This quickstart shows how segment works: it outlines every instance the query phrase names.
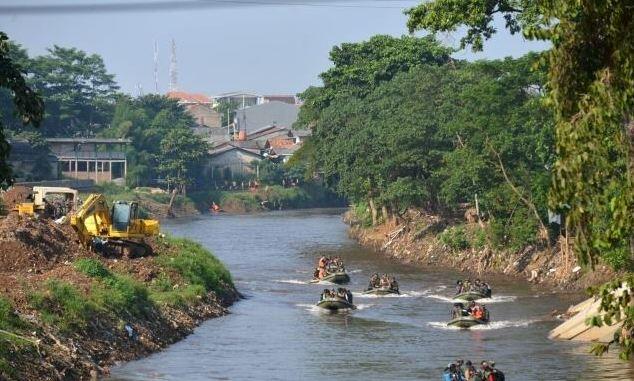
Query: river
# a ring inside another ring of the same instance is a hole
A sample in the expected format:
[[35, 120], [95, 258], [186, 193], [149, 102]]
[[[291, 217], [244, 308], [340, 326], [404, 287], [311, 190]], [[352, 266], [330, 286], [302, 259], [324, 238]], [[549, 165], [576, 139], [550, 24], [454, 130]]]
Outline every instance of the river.
[[[455, 359], [494, 360], [509, 380], [634, 380], [634, 371], [631, 364], [621, 362], [613, 355], [597, 358], [587, 354], [588, 344], [550, 341], [546, 338], [548, 331], [558, 324], [549, 316], [552, 309], [564, 310], [570, 303], [570, 296], [535, 290], [525, 283], [489, 277], [495, 297], [488, 305], [492, 321], [489, 326], [468, 330], [449, 329], [445, 327], [452, 306], [448, 297], [459, 274], [446, 271], [424, 269], [396, 263], [361, 247], [348, 238], [338, 210], [280, 212], [243, 216], [207, 216], [164, 223], [163, 229], [176, 235], [192, 238], [213, 251], [230, 268], [238, 288], [247, 298], [230, 307], [232, 314], [205, 322], [189, 337], [150, 357], [112, 368], [112, 379], [118, 381], [155, 380], [309, 380], [322, 379], [347, 380], [439, 380], [442, 368]], [[355, 303], [360, 308], [350, 313], [324, 314], [314, 307], [324, 286], [307, 284], [317, 258], [322, 254], [342, 256], [352, 279], [350, 288], [357, 292], [364, 288], [372, 272], [389, 272], [397, 277], [403, 294], [399, 297], [367, 298], [355, 293]]]

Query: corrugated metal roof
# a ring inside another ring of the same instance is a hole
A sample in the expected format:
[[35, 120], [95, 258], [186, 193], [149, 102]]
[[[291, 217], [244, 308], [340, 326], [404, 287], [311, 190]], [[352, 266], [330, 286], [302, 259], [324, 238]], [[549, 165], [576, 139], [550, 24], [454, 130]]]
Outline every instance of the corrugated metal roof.
[[125, 143], [125, 144], [133, 142], [131, 139], [123, 138], [47, 138], [46, 141], [50, 143], [71, 143], [92, 144]]
[[167, 97], [171, 99], [175, 99], [182, 102], [187, 103], [197, 103], [210, 104], [212, 103], [212, 99], [206, 95], [198, 93], [191, 93], [180, 91], [171, 91], [166, 94]]

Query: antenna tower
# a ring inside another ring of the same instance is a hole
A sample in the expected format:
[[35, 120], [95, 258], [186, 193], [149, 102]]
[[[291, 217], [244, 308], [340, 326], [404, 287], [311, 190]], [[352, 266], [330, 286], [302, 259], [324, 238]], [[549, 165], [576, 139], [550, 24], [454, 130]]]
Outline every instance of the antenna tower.
[[171, 55], [169, 71], [170, 80], [169, 87], [169, 91], [176, 91], [178, 87], [177, 83], [178, 83], [177, 65], [176, 54], [176, 44], [173, 38], [172, 40], [171, 49]]
[[158, 44], [156, 40], [154, 42], [154, 75], [155, 89], [155, 93], [159, 94], [159, 87], [158, 68], [158, 56], [159, 58]]

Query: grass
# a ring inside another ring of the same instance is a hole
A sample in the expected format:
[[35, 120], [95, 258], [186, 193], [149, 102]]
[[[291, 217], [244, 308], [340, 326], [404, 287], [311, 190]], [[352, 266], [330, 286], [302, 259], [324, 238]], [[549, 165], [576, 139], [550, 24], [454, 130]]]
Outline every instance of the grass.
[[49, 279], [45, 284], [44, 290], [34, 292], [29, 295], [29, 300], [31, 307], [39, 311], [41, 319], [44, 323], [58, 327], [63, 332], [67, 332], [82, 331], [87, 325], [88, 319], [96, 310], [95, 306], [86, 295], [84, 295], [73, 285], [58, 279]]
[[220, 294], [224, 292], [227, 286], [232, 286], [233, 284], [230, 273], [223, 264], [207, 250], [199, 244], [190, 240], [170, 237], [164, 239], [166, 245], [170, 247], [169, 254], [158, 255], [157, 261], [166, 267], [175, 271], [187, 281], [190, 285], [203, 287], [205, 291], [213, 291]]
[[27, 339], [22, 338], [21, 334], [32, 328], [30, 324], [22, 320], [15, 314], [13, 306], [9, 300], [0, 296], [0, 379], [3, 379], [3, 376], [15, 378], [16, 376], [15, 370], [8, 359], [15, 358], [15, 351], [29, 350], [33, 350], [33, 342]]

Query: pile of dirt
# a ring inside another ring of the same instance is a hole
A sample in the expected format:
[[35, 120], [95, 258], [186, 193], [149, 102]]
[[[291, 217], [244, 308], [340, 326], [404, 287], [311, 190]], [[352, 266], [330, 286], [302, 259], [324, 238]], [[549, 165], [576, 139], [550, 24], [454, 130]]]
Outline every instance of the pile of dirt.
[[26, 202], [28, 196], [32, 193], [32, 189], [28, 187], [22, 186], [15, 186], [0, 194], [0, 198], [2, 198], [2, 203], [7, 210], [11, 210], [15, 205], [19, 203]]
[[0, 220], [0, 272], [22, 273], [27, 272], [42, 272], [50, 269], [59, 263], [72, 260], [77, 257], [90, 255], [79, 243], [76, 238], [76, 234], [68, 224], [60, 225], [51, 220], [26, 217], [12, 213], [5, 218]]

